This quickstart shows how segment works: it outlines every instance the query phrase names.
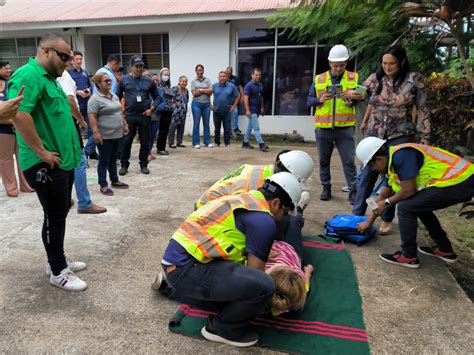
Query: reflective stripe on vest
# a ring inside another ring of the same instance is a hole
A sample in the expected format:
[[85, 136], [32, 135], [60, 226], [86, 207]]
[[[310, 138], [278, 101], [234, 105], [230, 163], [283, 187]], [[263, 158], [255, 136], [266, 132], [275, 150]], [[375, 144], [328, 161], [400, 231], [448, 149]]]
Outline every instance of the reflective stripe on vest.
[[[336, 98], [336, 113], [333, 112], [333, 100], [328, 100], [321, 105], [317, 105], [315, 113], [315, 127], [318, 128], [346, 127], [355, 125], [356, 117], [355, 107], [348, 107], [343, 99]], [[315, 81], [315, 87], [317, 98], [322, 97], [326, 91], [326, 87], [332, 85], [332, 83], [329, 71], [316, 76]], [[341, 82], [342, 90], [345, 92], [356, 89], [358, 80], [358, 74], [353, 72], [345, 71], [342, 77]]]
[[240, 174], [227, 179], [221, 179], [215, 183], [200, 197], [196, 203], [196, 207], [199, 208], [212, 201], [223, 196], [231, 195], [258, 189], [263, 185], [264, 180], [273, 174], [274, 165], [253, 165], [245, 164], [238, 169], [242, 169]]
[[423, 154], [424, 158], [423, 164], [416, 179], [417, 190], [421, 190], [425, 188], [434, 187], [445, 187], [455, 185], [467, 180], [470, 176], [474, 174], [474, 165], [458, 156], [442, 149], [430, 146], [411, 143], [407, 143], [391, 147], [389, 151], [388, 174], [389, 184], [396, 193], [401, 189], [399, 177], [395, 172], [392, 165], [393, 154], [399, 150], [405, 148], [412, 148], [417, 150]]
[[217, 258], [229, 260], [236, 262], [244, 262], [246, 259], [246, 238], [244, 234], [238, 230], [236, 226], [233, 212], [237, 209], [244, 209], [250, 211], [258, 211], [270, 213], [269, 205], [261, 192], [255, 190], [237, 195], [225, 196], [217, 200], [213, 201], [192, 213], [180, 226], [177, 231], [173, 234], [172, 238], [186, 249], [187, 252], [199, 261], [205, 263]]

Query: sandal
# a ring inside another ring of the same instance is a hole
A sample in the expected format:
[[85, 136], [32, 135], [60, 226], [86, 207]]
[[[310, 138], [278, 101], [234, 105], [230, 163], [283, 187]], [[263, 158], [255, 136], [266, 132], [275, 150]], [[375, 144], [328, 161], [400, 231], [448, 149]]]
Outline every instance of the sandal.
[[102, 187], [101, 186], [100, 191], [103, 195], [109, 196], [113, 196], [114, 194], [113, 190], [107, 187]]
[[119, 189], [128, 189], [129, 187], [129, 185], [123, 182], [119, 181], [115, 182], [112, 182], [111, 185], [116, 188]]

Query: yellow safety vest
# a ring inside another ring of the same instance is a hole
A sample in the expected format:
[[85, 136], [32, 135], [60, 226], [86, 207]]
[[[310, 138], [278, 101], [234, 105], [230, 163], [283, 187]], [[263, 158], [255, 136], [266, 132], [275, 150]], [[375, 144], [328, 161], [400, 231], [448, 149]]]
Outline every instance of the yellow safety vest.
[[199, 208], [212, 201], [223, 196], [237, 194], [250, 191], [251, 190], [255, 190], [263, 186], [264, 180], [274, 174], [274, 165], [255, 165], [245, 164], [232, 171], [212, 185], [198, 200], [196, 203], [196, 208]]
[[238, 230], [235, 224], [234, 211], [238, 209], [244, 209], [250, 211], [259, 211], [271, 214], [269, 205], [261, 192], [255, 190], [237, 195], [226, 196], [212, 202], [193, 212], [180, 226], [177, 231], [173, 234], [172, 238], [187, 250], [187, 252], [200, 262], [205, 263], [212, 261], [214, 259], [224, 259], [239, 263], [243, 263], [247, 259], [246, 252], [246, 237], [242, 232]]
[[414, 148], [423, 154], [424, 158], [424, 162], [416, 179], [417, 190], [421, 190], [425, 188], [436, 187], [440, 188], [455, 185], [461, 183], [474, 174], [474, 165], [458, 156], [442, 149], [426, 145], [408, 143], [389, 147], [388, 177], [388, 183], [392, 188], [395, 193], [401, 189], [399, 177], [394, 170], [392, 164], [393, 154], [399, 150], [405, 148]]
[[[316, 107], [315, 116], [315, 128], [323, 128], [344, 127], [355, 126], [356, 122], [356, 112], [355, 107], [351, 107], [347, 106], [344, 100], [340, 98], [336, 98], [335, 102], [331, 99]], [[332, 85], [330, 73], [328, 70], [327, 72], [320, 74], [315, 77], [315, 87], [317, 98], [321, 98], [326, 91], [326, 87]], [[345, 71], [341, 80], [341, 84], [343, 92], [356, 89], [358, 81], [358, 74], [354, 72]]]

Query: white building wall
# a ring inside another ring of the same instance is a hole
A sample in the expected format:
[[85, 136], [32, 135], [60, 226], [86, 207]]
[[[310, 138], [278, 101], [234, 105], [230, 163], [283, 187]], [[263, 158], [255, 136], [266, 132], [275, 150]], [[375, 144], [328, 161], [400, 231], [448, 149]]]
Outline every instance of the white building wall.
[[[85, 66], [88, 71], [92, 73], [102, 66], [101, 61], [100, 36], [104, 35], [158, 33], [169, 33], [170, 61], [172, 83], [176, 84], [180, 75], [186, 75], [190, 81], [195, 77], [194, 68], [196, 64], [203, 64], [205, 68], [205, 75], [213, 82], [217, 81], [218, 72], [230, 65], [237, 69], [237, 42], [235, 34], [238, 28], [263, 28], [269, 26], [264, 19], [253, 19], [229, 21], [222, 19], [211, 21], [201, 21], [177, 23], [157, 23], [121, 25], [114, 24], [90, 27], [84, 26], [77, 31], [73, 29], [64, 32], [61, 28], [50, 28], [41, 31], [29, 30], [2, 31], [0, 37], [21, 37], [38, 36], [48, 31], [55, 31], [71, 37], [74, 46], [84, 52]], [[263, 134], [290, 134], [295, 130], [303, 136], [305, 140], [314, 141], [313, 119], [309, 116], [266, 116], [260, 118], [261, 130]], [[191, 110], [189, 105], [185, 134], [191, 134], [193, 125]], [[247, 124], [247, 119], [243, 116], [239, 116], [239, 126], [243, 131]], [[212, 113], [211, 115], [211, 135], [213, 133]], [[128, 66], [129, 62], [121, 65]]]

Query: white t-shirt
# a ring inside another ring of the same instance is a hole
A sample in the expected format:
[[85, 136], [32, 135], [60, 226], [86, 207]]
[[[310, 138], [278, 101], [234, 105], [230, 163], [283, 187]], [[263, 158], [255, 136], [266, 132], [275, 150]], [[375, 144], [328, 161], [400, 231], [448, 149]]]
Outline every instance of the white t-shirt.
[[67, 70], [64, 70], [64, 71], [61, 77], [57, 79], [63, 90], [66, 94], [68, 96], [73, 96], [77, 106], [78, 106], [78, 101], [76, 95], [77, 87], [75, 82]]

